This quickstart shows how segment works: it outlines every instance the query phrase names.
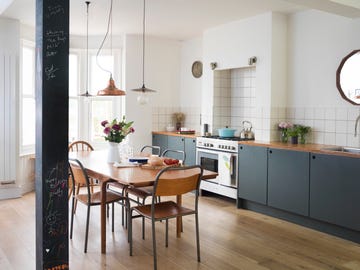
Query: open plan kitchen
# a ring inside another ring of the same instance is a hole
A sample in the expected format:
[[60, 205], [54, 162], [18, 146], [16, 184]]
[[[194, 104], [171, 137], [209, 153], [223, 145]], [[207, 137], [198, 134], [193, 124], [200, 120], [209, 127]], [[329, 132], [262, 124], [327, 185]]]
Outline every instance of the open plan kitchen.
[[360, 165], [360, 35], [360, 6], [357, 1], [335, 0], [226, 0], [222, 1], [110, 0], [75, 1], [51, 0], [5, 0], [0, 2], [0, 269], [214, 269], [278, 270], [287, 269], [360, 270], [360, 183], [358, 173]]

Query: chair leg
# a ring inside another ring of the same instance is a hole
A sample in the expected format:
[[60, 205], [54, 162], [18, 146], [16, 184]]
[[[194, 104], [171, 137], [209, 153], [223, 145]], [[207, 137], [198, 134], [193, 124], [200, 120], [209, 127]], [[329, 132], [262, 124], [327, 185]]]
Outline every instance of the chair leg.
[[197, 257], [199, 263], [200, 261], [200, 247], [199, 232], [199, 226], [198, 213], [195, 214], [196, 231], [196, 236], [197, 252]]
[[132, 211], [134, 210], [130, 209], [129, 211], [128, 222], [128, 234], [129, 250], [129, 255], [132, 256]]
[[106, 209], [107, 217], [108, 218], [109, 218], [109, 214], [110, 210], [109, 204], [107, 204], [106, 207], [107, 211]]
[[153, 256], [154, 266], [154, 270], [157, 270], [157, 260], [156, 243], [155, 226], [155, 222], [153, 218], [152, 220], [152, 233], [153, 249]]
[[71, 214], [71, 218], [70, 233], [70, 239], [72, 239], [73, 227], [74, 210], [75, 198], [75, 197], [72, 197], [72, 201]]
[[114, 232], [114, 217], [115, 205], [116, 204], [112, 203], [112, 232]]
[[88, 252], [87, 251], [88, 237], [89, 226], [90, 212], [90, 205], [88, 205], [87, 208], [87, 217], [86, 224], [85, 239], [84, 253]]
[[166, 234], [165, 241], [166, 239], [165, 246], [168, 247], [168, 219], [166, 219], [166, 227], [165, 225], [166, 229]]
[[[142, 239], [145, 240], [145, 219], [146, 218], [142, 217]], [[145, 205], [145, 202], [146, 198], [144, 198], [142, 204], [143, 205]]]
[[[75, 190], [77, 196], [78, 195], [80, 191], [80, 184], [78, 184], [76, 188], [75, 186]], [[74, 215], [76, 213], [77, 205], [77, 199], [75, 202], [74, 211]]]

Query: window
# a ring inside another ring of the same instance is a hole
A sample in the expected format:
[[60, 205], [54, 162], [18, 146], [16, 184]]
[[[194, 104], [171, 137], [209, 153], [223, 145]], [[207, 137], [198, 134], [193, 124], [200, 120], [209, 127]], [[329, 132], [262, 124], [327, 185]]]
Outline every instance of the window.
[[[69, 84], [69, 141], [82, 139], [88, 141], [95, 146], [100, 145], [105, 143], [103, 136], [103, 130], [100, 124], [104, 119], [111, 120], [116, 117], [120, 118], [122, 113], [121, 106], [121, 101], [119, 97], [100, 97], [96, 96], [97, 92], [107, 86], [110, 76], [109, 71], [113, 74], [120, 74], [120, 53], [109, 54], [101, 55], [96, 58], [95, 52], [91, 52], [89, 59], [89, 81], [88, 90], [92, 97], [82, 97], [78, 95], [86, 92], [86, 55], [84, 51], [74, 51], [70, 53], [69, 70]], [[120, 84], [119, 79], [115, 78], [118, 84]], [[85, 71], [80, 74], [79, 70]]]
[[34, 152], [35, 146], [35, 53], [34, 44], [29, 43], [24, 41], [21, 52], [21, 72], [20, 76], [21, 80], [20, 84], [21, 86], [21, 121], [20, 138], [21, 152]]
[[[110, 121], [117, 116], [118, 120], [122, 116], [123, 108], [121, 105], [123, 101], [120, 97], [99, 97], [95, 96], [98, 90], [103, 89], [107, 86], [111, 72], [117, 84], [121, 85], [121, 80], [114, 75], [121, 74], [121, 55], [119, 51], [115, 52], [111, 55], [105, 53], [97, 59], [94, 52], [89, 59], [89, 92], [94, 97], [83, 97], [78, 95], [85, 93], [86, 89], [86, 57], [85, 50], [71, 50], [69, 57], [69, 142], [76, 140], [85, 140], [96, 146], [106, 143], [103, 137], [103, 131], [100, 122], [106, 119]], [[24, 41], [22, 45], [20, 78], [21, 94], [20, 104], [21, 116], [20, 147], [22, 153], [35, 152], [35, 47], [32, 43]], [[97, 65], [96, 60], [98, 60], [102, 68]]]

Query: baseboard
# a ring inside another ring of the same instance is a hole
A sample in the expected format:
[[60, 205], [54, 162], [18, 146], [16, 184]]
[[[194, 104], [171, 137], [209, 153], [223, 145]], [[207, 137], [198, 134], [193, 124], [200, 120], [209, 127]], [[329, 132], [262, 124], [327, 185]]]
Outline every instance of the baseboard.
[[23, 193], [22, 192], [22, 188], [18, 186], [14, 185], [8, 186], [8, 185], [5, 187], [1, 187], [0, 190], [0, 200], [6, 199], [17, 198], [21, 197]]
[[35, 190], [35, 183], [33, 182], [28, 182], [30, 183], [26, 183], [21, 186], [21, 193], [23, 196], [23, 194], [31, 192]]

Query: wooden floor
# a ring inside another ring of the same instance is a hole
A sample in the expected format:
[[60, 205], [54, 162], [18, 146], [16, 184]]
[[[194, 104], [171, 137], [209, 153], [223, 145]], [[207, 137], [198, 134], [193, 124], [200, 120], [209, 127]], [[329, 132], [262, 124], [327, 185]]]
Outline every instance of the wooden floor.
[[[321, 270], [332, 269], [360, 270], [360, 245], [309, 229], [250, 211], [236, 209], [235, 203], [212, 197], [200, 197], [200, 234], [202, 263], [197, 263], [194, 235], [194, 221], [192, 217], [184, 218], [184, 232], [181, 239], [175, 238], [175, 222], [170, 222], [169, 248], [164, 248], [164, 223], [157, 223], [159, 269], [172, 269], [176, 270], [203, 269], [225, 270], [229, 269], [260, 270], [272, 269], [276, 270], [289, 269], [317, 269]], [[134, 220], [134, 252], [132, 258], [128, 254], [127, 231], [121, 226], [120, 205], [116, 209], [117, 213], [115, 233], [111, 233], [110, 226], [107, 227], [107, 255], [100, 254], [99, 222], [99, 208], [92, 208], [89, 239], [88, 254], [83, 253], [85, 219], [85, 209], [84, 205], [79, 205], [74, 224], [74, 236], [70, 243], [70, 269], [118, 269], [152, 269], [152, 256], [150, 223], [146, 223], [146, 240], [141, 240], [141, 220]], [[19, 199], [0, 201], [0, 269], [35, 269], [35, 193], [30, 193]], [[189, 198], [184, 198], [185, 204]]]

